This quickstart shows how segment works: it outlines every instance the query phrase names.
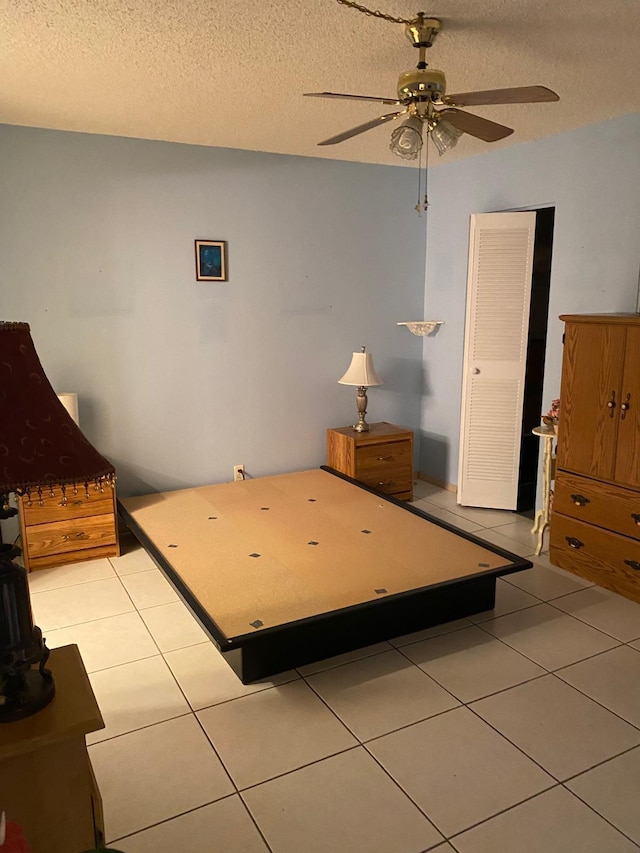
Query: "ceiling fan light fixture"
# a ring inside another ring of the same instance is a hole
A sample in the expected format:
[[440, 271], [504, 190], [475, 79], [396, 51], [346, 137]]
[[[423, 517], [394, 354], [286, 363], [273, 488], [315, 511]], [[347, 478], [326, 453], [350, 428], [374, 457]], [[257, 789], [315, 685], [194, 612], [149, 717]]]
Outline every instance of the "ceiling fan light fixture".
[[440, 156], [455, 146], [462, 132], [444, 119], [440, 119], [434, 127], [430, 130], [432, 140]]
[[399, 127], [395, 128], [391, 135], [390, 150], [398, 156], [408, 160], [413, 160], [417, 158], [423, 144], [422, 133], [422, 120], [415, 116], [412, 116], [403, 122]]

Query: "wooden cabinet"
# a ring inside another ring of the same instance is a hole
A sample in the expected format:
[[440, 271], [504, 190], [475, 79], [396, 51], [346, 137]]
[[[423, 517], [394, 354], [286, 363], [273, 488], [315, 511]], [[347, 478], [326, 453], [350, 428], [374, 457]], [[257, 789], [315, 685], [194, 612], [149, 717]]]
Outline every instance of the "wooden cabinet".
[[101, 800], [86, 747], [85, 735], [105, 727], [77, 647], [72, 645], [52, 650], [49, 662], [56, 684], [56, 696], [47, 707], [33, 715], [15, 722], [3, 723], [0, 729], [0, 805], [9, 820], [20, 825], [33, 853], [75, 853], [96, 848], [105, 840]]
[[640, 316], [633, 314], [611, 315], [561, 315], [566, 324], [562, 377], [555, 489], [551, 527], [550, 558], [553, 563], [640, 602]]
[[349, 427], [327, 429], [327, 465], [365, 484], [402, 500], [413, 500], [413, 431], [387, 423], [382, 422], [370, 425], [370, 432], [360, 433]]
[[77, 487], [75, 494], [73, 487], [67, 485], [64, 495], [61, 488], [44, 489], [40, 496], [34, 489], [30, 498], [23, 496], [19, 498], [20, 522], [22, 538], [23, 559], [27, 571], [48, 568], [62, 564], [119, 555], [115, 488], [105, 484], [102, 492], [96, 491], [90, 484], [88, 492], [83, 485]]

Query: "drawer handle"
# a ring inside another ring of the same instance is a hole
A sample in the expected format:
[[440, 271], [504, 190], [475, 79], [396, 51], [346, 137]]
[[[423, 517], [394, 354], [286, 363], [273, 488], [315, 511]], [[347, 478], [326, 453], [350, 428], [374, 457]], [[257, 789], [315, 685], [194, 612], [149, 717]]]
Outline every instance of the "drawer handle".
[[621, 420], [625, 420], [626, 413], [630, 408], [630, 401], [631, 395], [629, 392], [626, 396], [626, 401], [621, 404]]
[[378, 482], [378, 487], [382, 487], [389, 486], [393, 485], [393, 481], [391, 480], [384, 482]]
[[615, 391], [611, 391], [611, 398], [608, 402], [607, 405], [610, 414], [610, 418], [614, 418], [614, 410], [616, 406], [615, 397]]
[[577, 506], [584, 506], [589, 503], [590, 503], [590, 499], [582, 495], [578, 494], [573, 494], [570, 496], [573, 502]]
[[583, 547], [585, 543], [575, 537], [566, 536], [565, 538], [570, 547], [574, 549], [578, 550]]
[[[75, 534], [75, 538], [80, 539], [88, 537], [86, 533], [81, 531]], [[70, 535], [66, 534], [62, 536], [63, 541], [64, 540], [71, 540], [73, 537]]]
[[625, 565], [627, 565], [631, 567], [631, 568], [635, 570], [640, 571], [640, 562], [633, 560], [624, 560]]
[[379, 456], [377, 457], [377, 461], [388, 461], [393, 459], [393, 457], [391, 454], [384, 456]]
[[640, 513], [631, 513], [631, 516], [637, 526], [640, 526]]

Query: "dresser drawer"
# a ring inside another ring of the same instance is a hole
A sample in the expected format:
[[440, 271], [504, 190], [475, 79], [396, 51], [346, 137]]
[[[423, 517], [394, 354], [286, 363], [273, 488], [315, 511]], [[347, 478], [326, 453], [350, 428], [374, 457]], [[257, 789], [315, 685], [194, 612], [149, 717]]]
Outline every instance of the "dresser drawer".
[[100, 546], [116, 544], [116, 521], [112, 513], [76, 519], [36, 525], [29, 528], [27, 545], [29, 561], [57, 554], [64, 554], [81, 549], [96, 548]]
[[51, 497], [51, 491], [48, 487], [42, 490], [42, 505], [40, 505], [37, 490], [32, 490], [31, 495], [31, 507], [27, 495], [20, 498], [20, 511], [25, 525], [30, 526], [36, 524], [47, 523], [104, 514], [114, 514], [115, 510], [114, 501], [114, 490], [110, 485], [105, 486], [103, 492], [96, 491], [93, 485], [89, 484], [89, 498], [83, 484], [79, 484], [75, 495], [73, 486], [67, 486], [65, 492], [67, 504], [63, 505], [63, 495], [61, 487], [55, 487]]
[[559, 470], [556, 477], [553, 501], [553, 508], [555, 512], [640, 540], [640, 492], [593, 480]]
[[552, 564], [565, 569], [634, 600], [640, 601], [640, 542], [635, 540], [557, 513], [554, 506], [550, 529], [550, 559]]
[[412, 450], [410, 440], [380, 444], [359, 446], [356, 451], [356, 478], [366, 484], [388, 494], [411, 491], [412, 487]]

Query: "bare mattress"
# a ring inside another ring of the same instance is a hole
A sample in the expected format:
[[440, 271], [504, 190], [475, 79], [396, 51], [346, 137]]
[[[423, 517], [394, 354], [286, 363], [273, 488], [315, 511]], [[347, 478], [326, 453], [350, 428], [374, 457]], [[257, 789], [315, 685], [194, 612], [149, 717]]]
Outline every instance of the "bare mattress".
[[118, 508], [125, 521], [184, 599], [243, 682], [250, 682], [306, 663], [494, 607], [496, 577], [531, 567], [530, 562], [437, 520], [413, 507], [382, 495], [324, 466], [313, 470], [120, 499]]

